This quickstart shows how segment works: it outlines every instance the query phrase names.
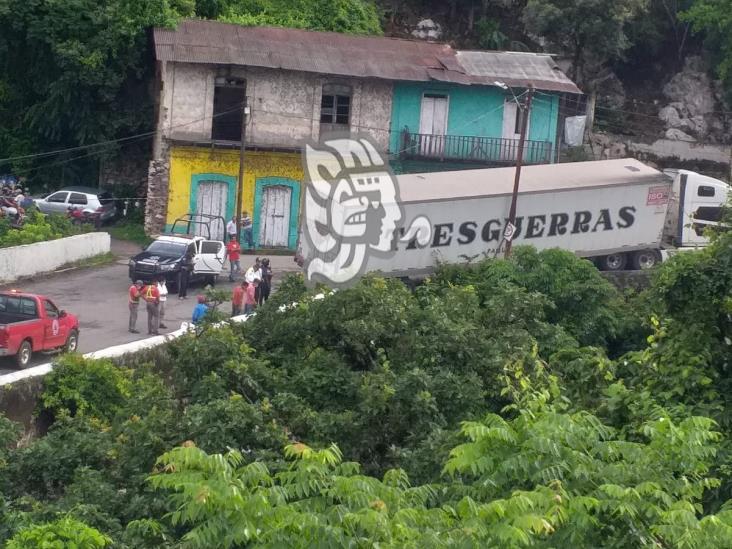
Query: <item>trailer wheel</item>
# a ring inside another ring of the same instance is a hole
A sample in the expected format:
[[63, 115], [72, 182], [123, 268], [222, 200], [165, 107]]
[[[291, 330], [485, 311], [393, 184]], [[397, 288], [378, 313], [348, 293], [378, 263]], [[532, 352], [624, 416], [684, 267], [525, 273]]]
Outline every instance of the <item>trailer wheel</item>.
[[635, 252], [632, 257], [632, 267], [636, 270], [647, 270], [653, 268], [661, 262], [660, 254], [655, 250], [640, 250], [642, 251]]
[[627, 261], [627, 256], [622, 253], [615, 253], [617, 254], [612, 254], [600, 257], [600, 269], [604, 271], [621, 271], [625, 268]]
[[16, 355], [16, 363], [19, 368], [22, 369], [26, 368], [30, 362], [32, 357], [32, 347], [31, 342], [27, 340], [22, 342], [20, 346]]

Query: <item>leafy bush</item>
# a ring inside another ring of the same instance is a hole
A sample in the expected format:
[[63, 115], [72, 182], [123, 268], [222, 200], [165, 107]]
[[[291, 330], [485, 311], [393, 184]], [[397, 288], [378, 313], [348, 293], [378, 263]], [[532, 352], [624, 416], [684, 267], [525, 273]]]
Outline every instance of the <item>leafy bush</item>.
[[40, 402], [44, 410], [49, 411], [57, 417], [65, 415], [72, 416], [86, 416], [109, 422], [114, 418], [130, 395], [130, 373], [115, 366], [110, 360], [90, 360], [75, 354], [62, 356], [55, 368], [46, 377], [43, 391], [40, 397]]
[[35, 525], [19, 532], [7, 543], [7, 549], [32, 549], [58, 547], [77, 547], [87, 549], [101, 549], [111, 544], [112, 540], [98, 531], [78, 521], [67, 517], [49, 524]]
[[31, 208], [22, 227], [18, 229], [8, 229], [7, 220], [0, 218], [0, 247], [8, 247], [58, 239], [80, 233], [82, 229], [73, 225], [67, 217], [59, 215], [43, 215], [36, 208]]

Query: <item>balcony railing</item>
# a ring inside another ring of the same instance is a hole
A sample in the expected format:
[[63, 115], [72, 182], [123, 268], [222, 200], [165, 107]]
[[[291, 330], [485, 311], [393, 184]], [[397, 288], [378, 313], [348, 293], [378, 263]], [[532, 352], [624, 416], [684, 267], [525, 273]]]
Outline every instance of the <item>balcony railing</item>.
[[[404, 130], [401, 135], [400, 155], [409, 158], [448, 160], [453, 161], [471, 161], [485, 163], [513, 163], [517, 159], [519, 140], [490, 137], [419, 134]], [[523, 162], [529, 164], [552, 163], [552, 142], [544, 141], [525, 140]]]

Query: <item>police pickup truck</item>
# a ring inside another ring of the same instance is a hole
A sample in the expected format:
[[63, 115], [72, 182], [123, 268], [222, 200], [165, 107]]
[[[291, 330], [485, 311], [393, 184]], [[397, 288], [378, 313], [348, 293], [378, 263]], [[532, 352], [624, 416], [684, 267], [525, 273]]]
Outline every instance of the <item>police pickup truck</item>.
[[181, 270], [192, 263], [192, 270], [190, 274], [190, 281], [202, 280], [213, 285], [223, 269], [225, 250], [223, 241], [207, 240], [200, 236], [176, 235], [165, 235], [157, 238], [140, 253], [129, 260], [129, 276], [132, 281], [141, 280], [145, 283], [150, 283], [159, 275], [164, 275], [170, 292], [177, 292], [180, 282]]

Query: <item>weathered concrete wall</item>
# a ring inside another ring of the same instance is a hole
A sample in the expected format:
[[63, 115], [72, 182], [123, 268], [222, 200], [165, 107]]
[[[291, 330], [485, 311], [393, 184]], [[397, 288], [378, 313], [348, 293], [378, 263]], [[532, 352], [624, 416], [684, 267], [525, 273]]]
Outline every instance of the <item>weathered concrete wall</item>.
[[110, 252], [110, 235], [105, 232], [94, 232], [55, 240], [0, 249], [0, 282], [11, 282], [21, 278], [53, 271], [66, 264]]
[[[250, 108], [247, 129], [247, 142], [252, 145], [280, 147], [300, 147], [304, 139], [318, 139], [320, 131], [320, 107], [323, 84], [344, 84], [352, 87], [351, 131], [370, 134], [385, 151], [388, 146], [391, 110], [392, 84], [386, 81], [339, 78], [311, 73], [250, 67], [232, 67], [229, 77], [246, 79], [247, 83], [247, 95]], [[214, 65], [168, 63], [159, 71], [162, 82], [162, 97], [158, 122], [163, 138], [203, 141], [210, 140], [211, 134], [215, 80], [219, 68]], [[156, 156], [160, 156], [161, 147], [157, 146]]]

